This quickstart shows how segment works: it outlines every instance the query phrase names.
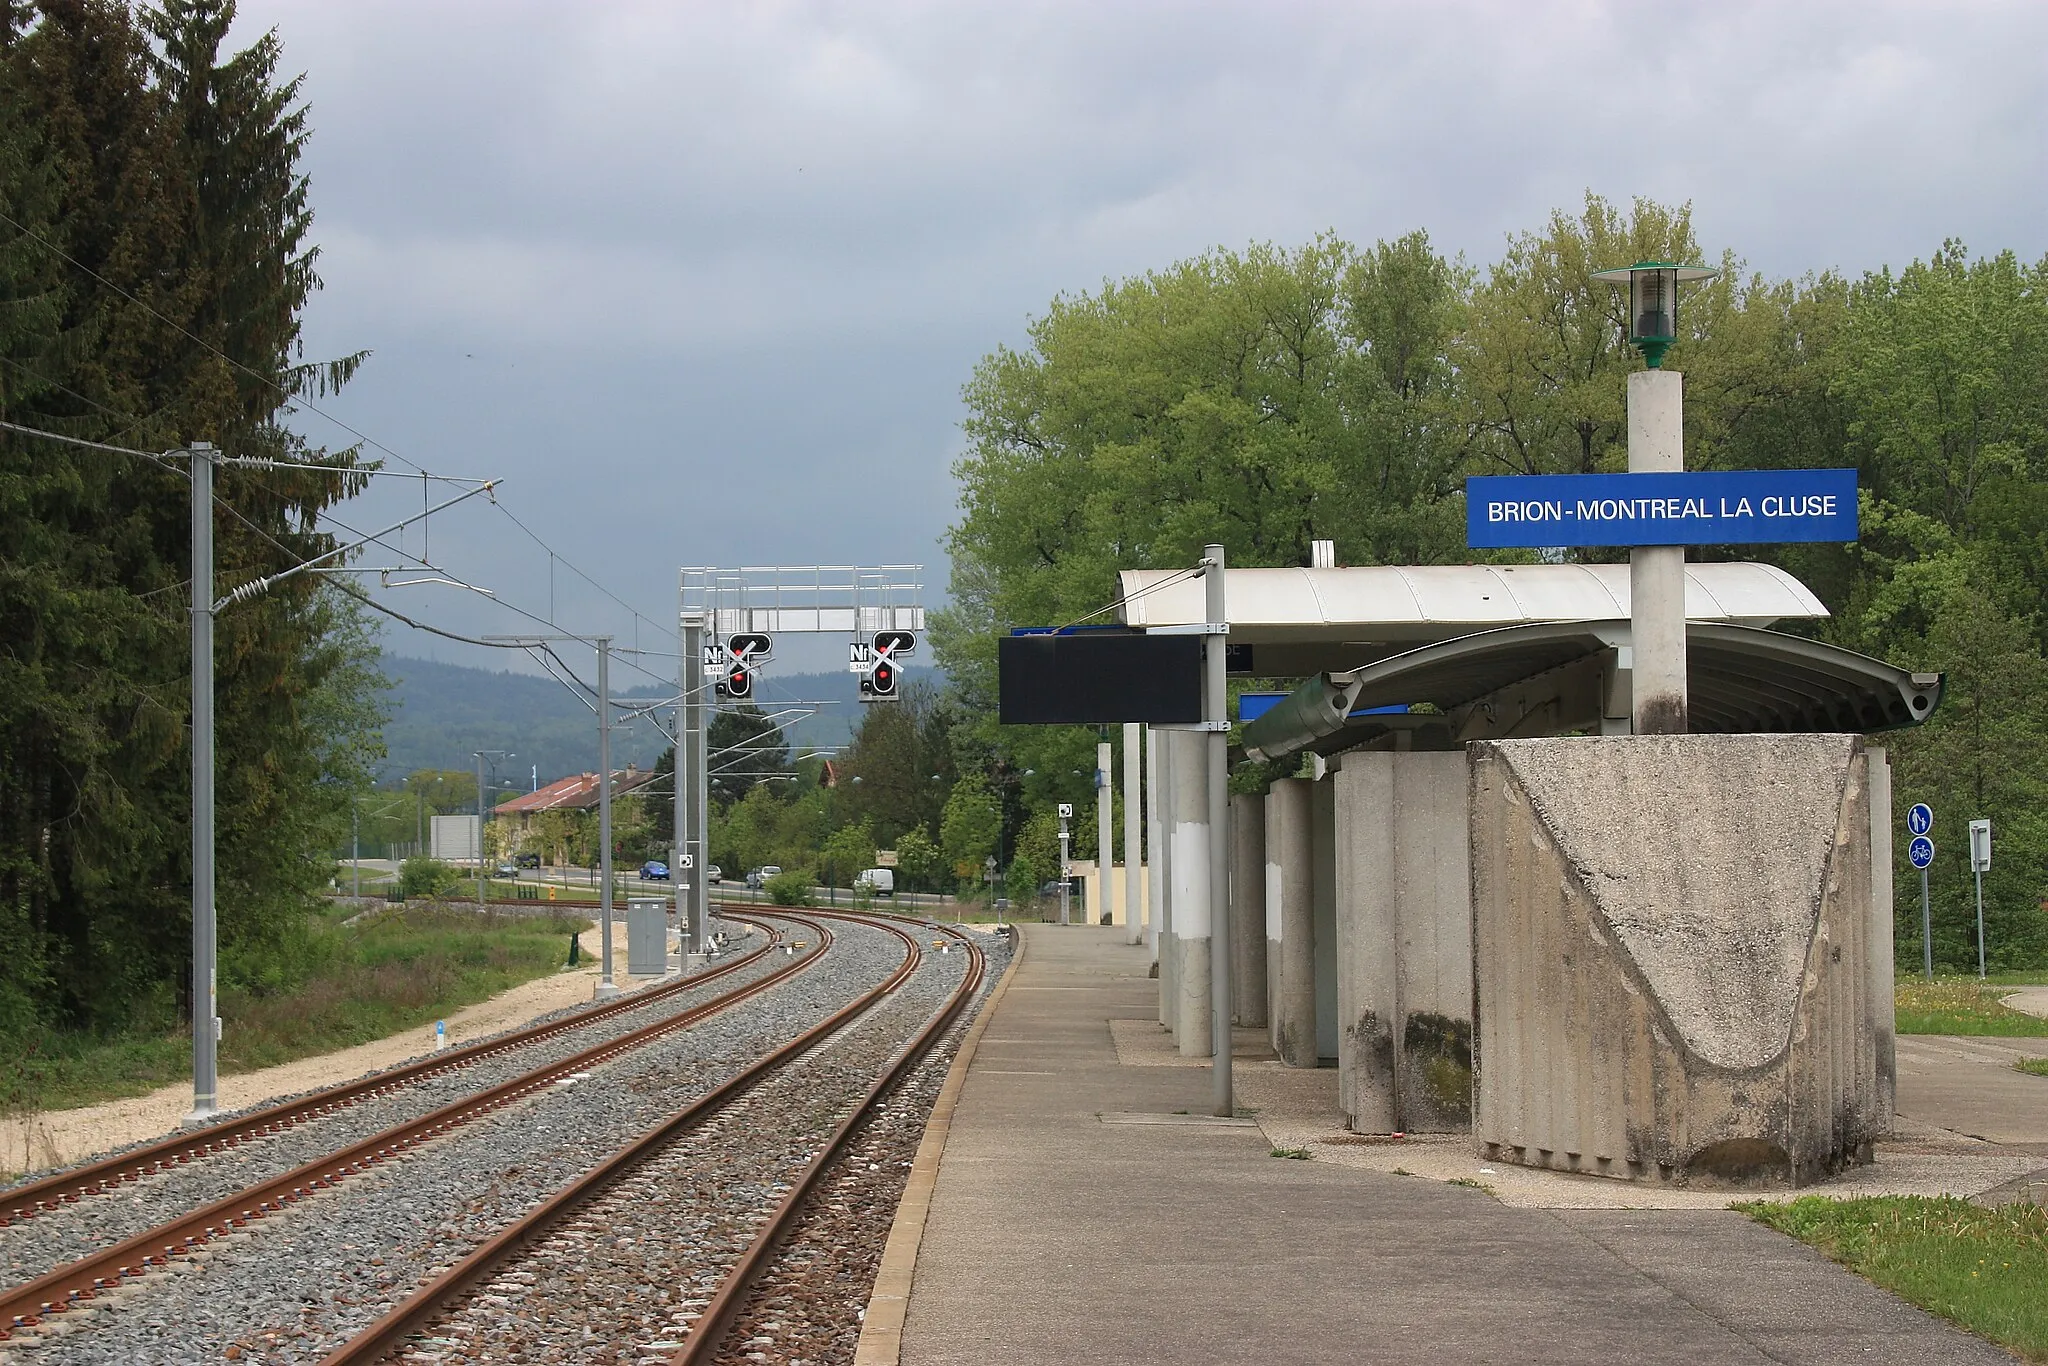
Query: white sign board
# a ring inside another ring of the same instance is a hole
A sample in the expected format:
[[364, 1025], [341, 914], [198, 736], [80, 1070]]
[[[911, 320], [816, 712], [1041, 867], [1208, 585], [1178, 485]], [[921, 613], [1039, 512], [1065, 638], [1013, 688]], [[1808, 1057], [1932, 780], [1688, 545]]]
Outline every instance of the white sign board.
[[878, 849], [875, 854], [875, 867], [893, 869], [899, 867], [899, 858], [898, 851], [891, 849]]
[[1073, 804], [1069, 803], [1058, 803], [1057, 814], [1060, 819], [1064, 820], [1072, 818], [1074, 810]]
[[479, 857], [479, 817], [473, 815], [434, 815], [431, 821], [430, 856], [439, 861], [475, 863]]
[[1988, 871], [1991, 866], [1992, 843], [1991, 838], [1991, 822], [1987, 819], [1980, 819], [1969, 822], [1969, 849], [1972, 872]]

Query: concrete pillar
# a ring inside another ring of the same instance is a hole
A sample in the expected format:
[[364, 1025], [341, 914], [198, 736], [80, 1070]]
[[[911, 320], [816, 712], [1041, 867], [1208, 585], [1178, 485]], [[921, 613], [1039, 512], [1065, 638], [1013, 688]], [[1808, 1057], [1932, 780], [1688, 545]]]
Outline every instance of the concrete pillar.
[[1311, 780], [1290, 777], [1273, 782], [1266, 797], [1266, 896], [1272, 1044], [1283, 1065], [1313, 1069], [1317, 1064], [1317, 1013], [1316, 1009]]
[[1896, 1099], [1894, 915], [1892, 775], [1886, 748], [1870, 745], [1865, 749], [1869, 771], [1871, 897], [1867, 961], [1870, 971], [1867, 997], [1877, 1077], [1879, 1135], [1892, 1133]]
[[1265, 907], [1265, 805], [1263, 795], [1235, 794], [1230, 797], [1232, 849], [1230, 871], [1233, 1022], [1245, 1027], [1264, 1027], [1268, 1021], [1267, 917]]
[[1358, 1132], [1441, 1132], [1465, 1129], [1470, 1123], [1472, 984], [1467, 765], [1460, 751], [1378, 751], [1347, 754], [1335, 777], [1340, 1105]]
[[[1684, 734], [1687, 728], [1685, 601], [1685, 563], [1683, 546], [1650, 546], [1631, 549], [1632, 689], [1635, 734]], [[1679, 373], [1660, 369], [1630, 373], [1627, 385], [1628, 468], [1631, 473], [1683, 471], [1683, 377]]]
[[1142, 924], [1144, 913], [1141, 880], [1144, 858], [1141, 840], [1142, 799], [1140, 725], [1126, 722], [1123, 727], [1123, 789], [1124, 801], [1123, 846], [1125, 869], [1122, 902], [1127, 945], [1138, 945], [1144, 934]]
[[1867, 1160], [1882, 1125], [1872, 1001], [1873, 828], [1870, 769], [1861, 739], [1845, 734], [1578, 737], [1474, 742], [1471, 757], [1472, 883], [1477, 1023], [1474, 1134], [1488, 1160], [1642, 1180], [1802, 1185]]
[[1173, 879], [1173, 919], [1177, 965], [1176, 1034], [1182, 1056], [1213, 1057], [1211, 998], [1212, 985], [1209, 838], [1205, 752], [1206, 734], [1196, 731], [1172, 731], [1168, 737], [1175, 823], [1170, 835]]
[[1310, 785], [1311, 883], [1313, 930], [1315, 1017], [1315, 1046], [1317, 1058], [1335, 1060], [1339, 1053], [1338, 972], [1338, 942], [1336, 920], [1335, 844], [1336, 840], [1334, 769]]

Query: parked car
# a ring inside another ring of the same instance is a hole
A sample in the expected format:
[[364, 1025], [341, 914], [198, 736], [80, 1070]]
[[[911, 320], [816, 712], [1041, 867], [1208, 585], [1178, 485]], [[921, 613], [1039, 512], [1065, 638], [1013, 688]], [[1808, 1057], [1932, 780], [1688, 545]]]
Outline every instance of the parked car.
[[764, 888], [767, 880], [780, 874], [783, 870], [779, 865], [766, 865], [752, 871], [747, 875], [746, 882], [747, 887], [752, 890], [759, 890]]
[[535, 852], [519, 853], [514, 861], [518, 868], [538, 870], [542, 864], [541, 854]]
[[670, 874], [668, 866], [663, 862], [651, 860], [644, 863], [638, 872], [642, 880], [670, 881]]
[[518, 870], [514, 864], [507, 862], [500, 862], [495, 869], [494, 876], [501, 878], [516, 878]]
[[893, 897], [894, 887], [894, 870], [876, 867], [864, 870], [855, 878], [854, 885], [856, 890], [865, 889], [875, 896], [884, 897]]
[[715, 886], [723, 882], [722, 868], [716, 864], [707, 864], [705, 871], [707, 885]]

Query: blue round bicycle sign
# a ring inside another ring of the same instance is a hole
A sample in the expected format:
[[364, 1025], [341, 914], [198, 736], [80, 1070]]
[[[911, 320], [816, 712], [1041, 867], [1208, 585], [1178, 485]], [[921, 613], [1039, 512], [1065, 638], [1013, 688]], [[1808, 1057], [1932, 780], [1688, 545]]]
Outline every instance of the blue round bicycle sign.
[[1907, 818], [1907, 826], [1909, 834], [1916, 836], [1928, 835], [1931, 831], [1934, 817], [1930, 806], [1924, 803], [1916, 803], [1909, 810]]
[[1916, 868], [1925, 869], [1932, 863], [1934, 856], [1934, 845], [1931, 839], [1924, 835], [1918, 835], [1910, 841], [1907, 852], [1910, 863]]

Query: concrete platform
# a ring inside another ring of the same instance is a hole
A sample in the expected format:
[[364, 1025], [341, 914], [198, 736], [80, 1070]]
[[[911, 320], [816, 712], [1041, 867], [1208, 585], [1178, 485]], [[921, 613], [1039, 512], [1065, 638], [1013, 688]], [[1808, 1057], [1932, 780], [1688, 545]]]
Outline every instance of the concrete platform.
[[[1199, 1122], [1210, 1088], [1206, 1067], [1171, 1064], [1147, 1039], [1158, 1035], [1156, 997], [1142, 950], [1124, 946], [1113, 929], [1023, 926], [1025, 958], [988, 1023], [960, 1094], [919, 1249], [900, 1353], [907, 1366], [1066, 1362], [1831, 1363], [1908, 1360], [1925, 1363], [2010, 1363], [2009, 1355], [1899, 1301], [1797, 1244], [1726, 1210], [1512, 1208], [1480, 1189], [1327, 1162], [1277, 1159], [1266, 1126], [1317, 1125], [1335, 1074], [1291, 1072], [1247, 1057], [1242, 1090], [1261, 1127]], [[1247, 1032], [1240, 1047], [1265, 1053], [1264, 1032]]]

